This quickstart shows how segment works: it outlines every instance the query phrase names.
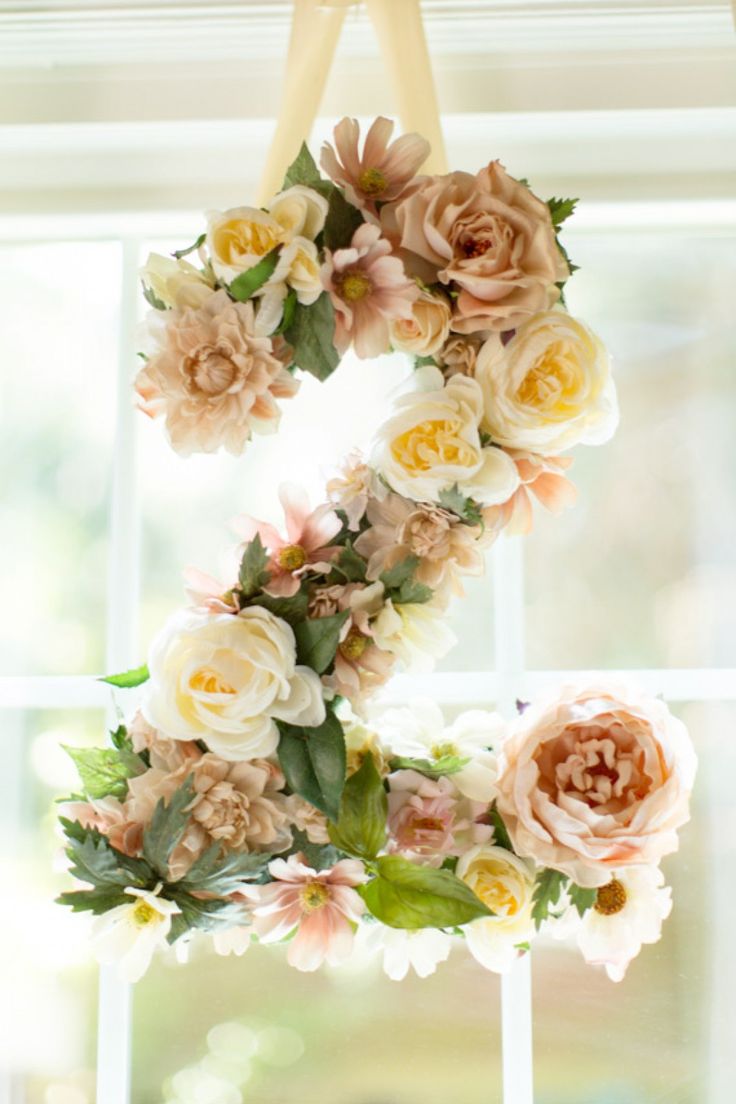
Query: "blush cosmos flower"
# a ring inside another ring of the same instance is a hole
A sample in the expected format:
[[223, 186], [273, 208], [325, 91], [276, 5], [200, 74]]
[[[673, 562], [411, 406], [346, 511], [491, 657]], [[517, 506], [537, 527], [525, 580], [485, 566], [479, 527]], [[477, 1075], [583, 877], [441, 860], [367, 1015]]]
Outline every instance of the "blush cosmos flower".
[[508, 449], [508, 454], [514, 461], [519, 477], [519, 486], [508, 501], [498, 506], [486, 507], [482, 512], [487, 532], [496, 534], [503, 528], [508, 535], [526, 535], [531, 532], [533, 523], [533, 498], [555, 515], [574, 505], [577, 499], [577, 489], [564, 473], [572, 463], [572, 457], [543, 457], [517, 450]]
[[354, 205], [372, 215], [376, 215], [376, 203], [399, 199], [430, 152], [429, 142], [416, 133], [403, 135], [389, 145], [394, 125], [391, 120], [378, 116], [367, 132], [362, 155], [359, 150], [360, 128], [356, 119], [343, 118], [334, 129], [335, 149], [328, 143], [323, 144], [320, 164], [334, 182], [344, 187], [348, 200]]
[[310, 570], [329, 571], [329, 561], [339, 550], [339, 546], [331, 546], [330, 542], [339, 532], [342, 527], [341, 521], [329, 505], [321, 505], [311, 512], [306, 491], [296, 485], [288, 483], [279, 487], [279, 498], [284, 511], [287, 539], [283, 538], [273, 526], [244, 515], [237, 516], [232, 523], [232, 528], [246, 543], [252, 541], [257, 534], [270, 554], [267, 569], [271, 577], [264, 589], [272, 596], [292, 597], [299, 589], [302, 577]]
[[247, 895], [251, 901], [255, 932], [263, 943], [277, 942], [297, 931], [290, 941], [287, 957], [289, 964], [304, 972], [315, 971], [325, 960], [331, 965], [339, 965], [349, 957], [353, 948], [354, 926], [364, 912], [364, 903], [354, 887], [368, 880], [362, 862], [350, 859], [341, 860], [328, 870], [316, 871], [308, 866], [302, 854], [295, 854], [284, 860], [275, 860], [269, 864], [269, 872], [274, 882], [247, 890]]
[[329, 293], [335, 312], [335, 347], [343, 354], [352, 343], [359, 358], [375, 357], [389, 351], [391, 344], [390, 323], [397, 319], [411, 320], [413, 303], [420, 292], [416, 283], [407, 278], [401, 261], [391, 254], [391, 245], [381, 234], [379, 227], [364, 223], [354, 232], [350, 247], [334, 251], [326, 250], [326, 260], [322, 267], [322, 284]]

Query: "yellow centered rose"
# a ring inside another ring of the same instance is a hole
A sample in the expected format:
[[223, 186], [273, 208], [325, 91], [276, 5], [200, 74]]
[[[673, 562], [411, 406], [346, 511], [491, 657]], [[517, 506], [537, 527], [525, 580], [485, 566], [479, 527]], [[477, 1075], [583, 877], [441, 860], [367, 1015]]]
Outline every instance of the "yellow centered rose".
[[207, 245], [213, 269], [222, 283], [229, 284], [242, 272], [252, 267], [275, 248], [288, 240], [289, 233], [272, 214], [250, 207], [240, 207], [221, 212], [208, 212]]
[[483, 447], [479, 433], [479, 423], [483, 410], [481, 389], [473, 379], [457, 375], [445, 382], [438, 367], [425, 367], [414, 373], [415, 390], [401, 397], [396, 404], [396, 414], [379, 430], [374, 455], [374, 464], [394, 491], [416, 501], [440, 502], [440, 493], [457, 485], [463, 493], [485, 504], [506, 502], [518, 487], [518, 474], [512, 460], [500, 449]]
[[199, 309], [213, 293], [213, 282], [205, 273], [186, 261], [151, 253], [140, 273], [142, 282], [165, 307], [182, 309], [187, 308]]
[[451, 310], [447, 298], [442, 295], [434, 295], [423, 292], [412, 305], [412, 319], [394, 319], [390, 325], [391, 338], [393, 347], [416, 356], [429, 356], [437, 353], [447, 340], [450, 330]]
[[503, 972], [511, 966], [518, 954], [518, 945], [528, 942], [534, 936], [534, 923], [531, 916], [534, 873], [532, 865], [506, 849], [492, 845], [480, 844], [461, 857], [456, 870], [457, 877], [464, 881], [495, 915], [475, 921], [464, 928], [468, 948], [476, 959], [489, 970]]
[[506, 346], [495, 333], [486, 341], [478, 354], [474, 376], [483, 392], [484, 409], [482, 425], [495, 442], [506, 447], [531, 451], [543, 455], [551, 455], [579, 443], [598, 444], [608, 440], [614, 431], [618, 420], [616, 395], [607, 354], [600, 340], [584, 325], [560, 309], [539, 313], [519, 327]]

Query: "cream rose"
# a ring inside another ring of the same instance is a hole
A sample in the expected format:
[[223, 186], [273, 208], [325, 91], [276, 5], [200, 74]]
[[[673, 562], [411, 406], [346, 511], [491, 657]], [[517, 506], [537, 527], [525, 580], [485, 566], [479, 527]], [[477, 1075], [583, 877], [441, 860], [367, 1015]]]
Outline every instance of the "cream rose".
[[391, 341], [394, 348], [419, 357], [430, 356], [438, 352], [446, 340], [450, 331], [451, 309], [445, 296], [423, 292], [412, 305], [412, 319], [395, 319], [390, 324]]
[[507, 501], [518, 487], [518, 474], [512, 460], [500, 449], [482, 447], [478, 428], [482, 413], [482, 392], [474, 380], [458, 375], [445, 382], [440, 369], [429, 365], [413, 373], [416, 389], [398, 399], [396, 413], [379, 430], [374, 451], [374, 465], [393, 490], [414, 500], [439, 502], [441, 492], [457, 484], [462, 492], [488, 505]]
[[457, 641], [455, 635], [446, 624], [444, 612], [430, 603], [409, 603], [395, 604], [389, 599], [371, 625], [373, 643], [380, 649], [398, 657], [409, 673], [431, 672], [436, 659], [444, 657]]
[[460, 858], [456, 870], [457, 875], [495, 915], [471, 922], [463, 928], [469, 950], [475, 959], [486, 968], [495, 972], [504, 972], [511, 967], [519, 954], [518, 945], [529, 941], [534, 937], [535, 929], [532, 913], [532, 898], [535, 876], [533, 866], [506, 849], [488, 844], [482, 844], [473, 848]]
[[283, 283], [294, 289], [299, 302], [305, 305], [312, 305], [323, 291], [320, 273], [320, 261], [316, 245], [306, 237], [298, 236], [284, 246], [280, 254], [276, 268], [269, 284]]
[[207, 274], [186, 261], [151, 253], [140, 273], [142, 282], [166, 308], [188, 308], [198, 309], [214, 292], [214, 282]]
[[269, 205], [269, 212], [282, 228], [285, 234], [285, 240], [290, 241], [297, 237], [301, 237], [313, 240], [324, 228], [328, 207], [328, 201], [314, 189], [301, 185], [296, 185], [276, 195]]
[[221, 212], [208, 212], [206, 242], [214, 272], [222, 283], [229, 284], [241, 273], [256, 265], [264, 256], [289, 239], [289, 232], [272, 214], [253, 207], [240, 207]]
[[475, 376], [482, 390], [484, 405], [482, 425], [497, 443], [510, 448], [526, 449], [537, 454], [551, 455], [579, 443], [598, 444], [610, 439], [617, 425], [618, 409], [608, 356], [602, 343], [586, 326], [560, 309], [539, 313], [521, 326], [506, 346], [495, 333], [483, 345], [477, 357]]
[[689, 819], [689, 797], [696, 771], [696, 755], [684, 724], [670, 714], [664, 703], [628, 688], [594, 685], [587, 687], [566, 686], [552, 701], [527, 709], [502, 747], [499, 758], [498, 805], [517, 852], [569, 875], [579, 886], [596, 887], [606, 884], [614, 870], [632, 865], [655, 863], [678, 847], [677, 830]]
[[142, 709], [147, 720], [165, 735], [179, 740], [203, 740], [211, 750], [225, 760], [247, 760], [271, 755], [278, 745], [277, 719], [308, 726], [319, 725], [326, 717], [320, 681], [314, 670], [296, 664], [295, 634], [287, 623], [260, 606], [252, 606], [235, 615], [228, 614], [212, 615], [188, 609], [173, 616], [152, 643], [149, 656], [150, 680]]

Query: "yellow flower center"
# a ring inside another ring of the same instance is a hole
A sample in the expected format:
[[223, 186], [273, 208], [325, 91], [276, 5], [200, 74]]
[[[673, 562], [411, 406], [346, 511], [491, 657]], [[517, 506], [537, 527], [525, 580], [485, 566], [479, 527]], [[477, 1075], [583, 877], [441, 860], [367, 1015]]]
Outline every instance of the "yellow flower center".
[[461, 423], [448, 420], [428, 420], [413, 427], [395, 439], [391, 445], [391, 451], [394, 458], [408, 474], [413, 475], [424, 473], [439, 465], [448, 465], [470, 467], [477, 463], [478, 456], [476, 450], [460, 437]]
[[358, 184], [361, 191], [366, 195], [372, 197], [381, 195], [386, 189], [388, 183], [384, 174], [378, 168], [368, 168], [363, 171], [358, 178]]
[[193, 675], [190, 680], [190, 688], [195, 691], [199, 691], [209, 694], [236, 694], [236, 689], [223, 680], [218, 672], [207, 668], [202, 668]]
[[599, 914], [606, 916], [614, 915], [623, 909], [627, 901], [627, 893], [621, 882], [614, 878], [606, 885], [598, 889], [594, 908]]
[[458, 748], [452, 743], [448, 742], [432, 745], [431, 754], [436, 761], [449, 756], [459, 756]]
[[516, 399], [522, 404], [546, 411], [560, 417], [575, 411], [573, 401], [579, 387], [579, 365], [566, 346], [566, 342], [554, 342], [549, 345], [527, 373], [517, 390]]
[[346, 638], [340, 646], [340, 652], [347, 660], [356, 660], [361, 657], [367, 646], [368, 642], [368, 638], [356, 628], [351, 628]]
[[132, 916], [135, 924], [142, 927], [161, 919], [161, 915], [153, 906], [143, 899], [139, 899], [133, 910]]
[[328, 901], [330, 896], [328, 888], [321, 882], [312, 881], [314, 882], [307, 882], [299, 894], [302, 911], [307, 913], [315, 911], [323, 907]]
[[371, 280], [365, 275], [357, 270], [352, 272], [347, 272], [342, 278], [339, 285], [339, 293], [344, 300], [348, 302], [356, 302], [361, 300], [371, 292], [373, 286]]
[[505, 916], [515, 916], [519, 909], [519, 898], [511, 879], [490, 871], [483, 870], [478, 872], [475, 882], [472, 886], [474, 892], [487, 906], [494, 914]]
[[296, 544], [284, 547], [278, 554], [278, 562], [281, 567], [287, 570], [292, 571], [299, 569], [306, 563], [307, 557], [305, 549], [301, 546]]
[[263, 256], [271, 251], [285, 239], [280, 229], [254, 221], [235, 219], [231, 219], [218, 226], [214, 234], [213, 244], [216, 254], [227, 263], [232, 264], [244, 255]]

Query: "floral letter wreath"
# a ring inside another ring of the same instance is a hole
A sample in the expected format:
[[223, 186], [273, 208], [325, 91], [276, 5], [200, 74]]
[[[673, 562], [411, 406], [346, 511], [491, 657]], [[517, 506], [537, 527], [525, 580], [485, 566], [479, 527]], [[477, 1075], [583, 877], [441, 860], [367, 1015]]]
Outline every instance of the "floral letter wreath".
[[[484, 549], [502, 531], [529, 531], [532, 495], [553, 511], [573, 502], [565, 449], [605, 441], [615, 429], [618, 409], [602, 342], [561, 305], [571, 266], [556, 234], [575, 202], [539, 199], [495, 161], [475, 175], [416, 176], [428, 147], [416, 134], [390, 142], [392, 123], [377, 119], [360, 153], [358, 123], [344, 118], [321, 155], [326, 181], [304, 146], [270, 206], [209, 213], [207, 233], [172, 259], [152, 255], [143, 271], [153, 345], [135, 384], [147, 414], [163, 416], [177, 451], [242, 450], [252, 433], [276, 430], [280, 400], [297, 392], [297, 368], [325, 379], [351, 345], [361, 358], [400, 348], [415, 357], [413, 380], [380, 430], [369, 462], [355, 455], [327, 486], [329, 501], [312, 511], [301, 490], [282, 487], [286, 535], [249, 517], [238, 518], [238, 573], [221, 583], [196, 571], [188, 573], [189, 606], [172, 617], [153, 642], [147, 667], [106, 680], [119, 687], [146, 683], [141, 709], [112, 735], [112, 748], [74, 750], [85, 796], [71, 800], [62, 819], [72, 874], [85, 886], [63, 894], [62, 903], [94, 913], [93, 946], [101, 962], [117, 961], [124, 978], [139, 979], [159, 945], [211, 931], [218, 952], [242, 954], [252, 942], [288, 942], [287, 960], [301, 971], [346, 961], [357, 940], [380, 951], [389, 977], [431, 973], [460, 939], [488, 970], [505, 971], [541, 929], [574, 932], [584, 957], [618, 980], [643, 943], [655, 942], [672, 903], [657, 863], [678, 847], [677, 830], [686, 822], [696, 758], [686, 731], [661, 702], [619, 685], [568, 686], [507, 722], [494, 713], [468, 711], [448, 726], [432, 701], [379, 710], [369, 700], [397, 667], [427, 667], [454, 643], [442, 618], [464, 575], [481, 575]], [[200, 268], [183, 258], [196, 250]]]

